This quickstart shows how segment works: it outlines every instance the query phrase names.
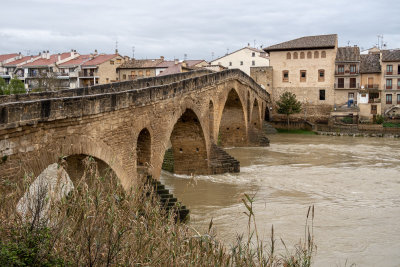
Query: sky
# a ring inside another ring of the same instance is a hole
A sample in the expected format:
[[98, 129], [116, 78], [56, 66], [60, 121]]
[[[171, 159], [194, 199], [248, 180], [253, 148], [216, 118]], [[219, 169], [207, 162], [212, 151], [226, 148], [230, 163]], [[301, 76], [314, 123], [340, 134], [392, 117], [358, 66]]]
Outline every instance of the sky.
[[46, 49], [55, 54], [73, 49], [82, 54], [92, 53], [96, 49], [101, 53], [113, 53], [117, 47], [120, 54], [140, 59], [165, 57], [167, 59], [184, 59], [186, 53], [188, 59], [200, 59], [211, 60], [246, 46], [264, 47], [304, 36], [338, 33], [339, 46], [357, 45], [364, 49], [370, 48], [378, 43], [378, 35], [383, 35], [383, 42], [387, 44], [387, 48], [400, 48], [400, 22], [399, 18], [400, 0], [376, 0], [372, 1], [346, 0], [323, 1], [317, 0], [280, 1], [260, 0], [157, 0], [65, 0], [0, 0], [1, 11], [0, 34], [0, 54], [19, 52], [25, 55], [38, 53]]

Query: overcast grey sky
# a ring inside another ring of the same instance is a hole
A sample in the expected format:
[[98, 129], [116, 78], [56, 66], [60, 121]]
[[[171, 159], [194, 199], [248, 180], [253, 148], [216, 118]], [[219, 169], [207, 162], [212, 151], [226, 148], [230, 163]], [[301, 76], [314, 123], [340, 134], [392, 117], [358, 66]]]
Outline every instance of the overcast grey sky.
[[28, 49], [33, 54], [43, 50], [49, 50], [54, 53], [75, 49], [81, 53], [90, 53], [96, 49], [100, 52], [112, 53], [118, 40], [119, 53], [132, 56], [132, 47], [135, 46], [135, 58], [155, 58], [162, 55], [169, 59], [177, 58], [182, 59], [185, 53], [189, 59], [203, 59], [210, 60], [213, 51], [214, 59], [218, 57], [247, 45], [247, 43], [266, 46], [308, 35], [313, 35], [337, 33], [339, 38], [339, 45], [358, 45], [363, 48], [368, 48], [377, 43], [377, 35], [382, 33], [389, 48], [400, 48], [400, 0], [376, 0], [372, 1], [346, 0], [321, 1], [315, 0], [282, 1], [258, 0], [157, 0], [114, 0], [0, 0], [1, 7], [0, 38], [0, 53], [20, 52], [27, 54]]

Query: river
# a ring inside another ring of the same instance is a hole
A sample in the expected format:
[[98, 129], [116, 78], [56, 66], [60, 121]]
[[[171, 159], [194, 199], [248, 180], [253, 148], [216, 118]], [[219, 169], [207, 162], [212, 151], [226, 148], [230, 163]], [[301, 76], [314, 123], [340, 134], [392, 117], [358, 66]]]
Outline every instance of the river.
[[241, 172], [236, 174], [211, 175], [192, 178], [185, 176], [173, 175], [167, 172], [162, 173], [161, 180], [191, 211], [191, 225], [203, 231], [207, 228], [211, 217], [218, 237], [229, 246], [237, 234], [247, 232], [247, 217], [243, 214], [245, 208], [241, 201], [244, 193], [255, 194], [255, 213], [259, 233], [265, 240], [269, 240], [271, 225], [274, 225], [276, 239], [282, 238], [286, 244], [294, 244], [304, 237], [304, 227], [307, 210], [310, 205], [315, 205], [314, 233], [317, 250], [313, 266], [349, 266], [352, 262], [359, 266], [400, 266], [400, 140], [388, 138], [338, 137], [307, 135], [279, 134], [270, 136], [271, 143], [270, 147], [260, 148], [230, 148], [226, 151], [241, 162]]

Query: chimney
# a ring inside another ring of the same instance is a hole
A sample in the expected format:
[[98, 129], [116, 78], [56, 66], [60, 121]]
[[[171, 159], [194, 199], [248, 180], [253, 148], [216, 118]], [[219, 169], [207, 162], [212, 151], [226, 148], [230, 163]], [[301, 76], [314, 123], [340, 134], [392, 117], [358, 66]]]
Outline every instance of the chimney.
[[179, 59], [174, 59], [174, 63], [176, 66], [179, 62]]
[[160, 59], [164, 61], [164, 56], [160, 56]]
[[97, 48], [96, 50], [95, 48], [94, 55], [95, 56], [99, 55], [98, 54]]
[[58, 63], [60, 60], [61, 62], [61, 57], [60, 53], [58, 53], [57, 58]]
[[115, 49], [115, 54], [118, 54], [118, 49]]

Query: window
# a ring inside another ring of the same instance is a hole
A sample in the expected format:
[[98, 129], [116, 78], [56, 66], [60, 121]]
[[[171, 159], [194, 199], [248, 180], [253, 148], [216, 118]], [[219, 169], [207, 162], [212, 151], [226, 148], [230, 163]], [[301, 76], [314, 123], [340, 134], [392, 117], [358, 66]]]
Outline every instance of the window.
[[289, 71], [285, 70], [282, 72], [282, 81], [285, 82], [289, 82]]
[[400, 94], [397, 94], [397, 104], [400, 104]]
[[298, 59], [298, 53], [296, 52], [294, 52], [293, 57], [293, 59]]
[[355, 74], [356, 72], [356, 65], [355, 64], [351, 64], [350, 67], [350, 74]]
[[344, 74], [344, 65], [338, 65], [338, 74]]
[[255, 61], [253, 59], [252, 64], [252, 66], [255, 66]]
[[387, 65], [386, 68], [386, 74], [388, 75], [392, 75], [393, 73], [393, 66], [391, 65]]
[[287, 55], [287, 59], [291, 59], [291, 53], [289, 52], [288, 51], [286, 57]]
[[300, 82], [306, 82], [306, 70], [301, 70], [300, 73]]
[[392, 94], [386, 94], [386, 104], [392, 104]]
[[121, 59], [118, 59], [116, 60], [117, 64], [121, 64]]
[[397, 90], [400, 90], [400, 79], [399, 77], [397, 84]]
[[112, 60], [110, 60], [110, 65], [114, 65], [114, 61]]
[[243, 61], [240, 61], [240, 65], [243, 65]]
[[351, 99], [354, 100], [354, 93], [348, 93], [348, 99], [351, 100]]
[[126, 74], [123, 74], [123, 80], [126, 80]]
[[386, 79], [386, 89], [392, 89], [392, 79]]
[[326, 53], [327, 52], [323, 51], [321, 53], [321, 58], [326, 58]]
[[229, 62], [229, 66], [232, 66], [232, 62]]
[[371, 105], [371, 114], [377, 114], [377, 105]]
[[319, 100], [325, 100], [325, 91], [326, 90], [323, 89], [319, 90]]
[[146, 70], [146, 76], [150, 76], [150, 70]]
[[338, 78], [338, 87], [336, 88], [344, 88], [344, 78]]
[[108, 83], [109, 82], [109, 78], [106, 78], [106, 82]]
[[309, 52], [307, 52], [307, 58], [310, 59], [312, 58], [312, 54], [309, 50]]
[[143, 76], [143, 71], [141, 70], [138, 71], [138, 76]]
[[356, 88], [356, 78], [350, 78], [350, 88]]
[[300, 54], [300, 59], [304, 59], [305, 58], [305, 54], [306, 53], [302, 52]]
[[314, 58], [319, 58], [319, 53], [320, 52], [316, 51], [314, 53]]
[[255, 52], [252, 52], [252, 57], [255, 57]]
[[325, 73], [323, 69], [319, 69], [321, 70], [318, 70], [318, 82], [324, 82]]

